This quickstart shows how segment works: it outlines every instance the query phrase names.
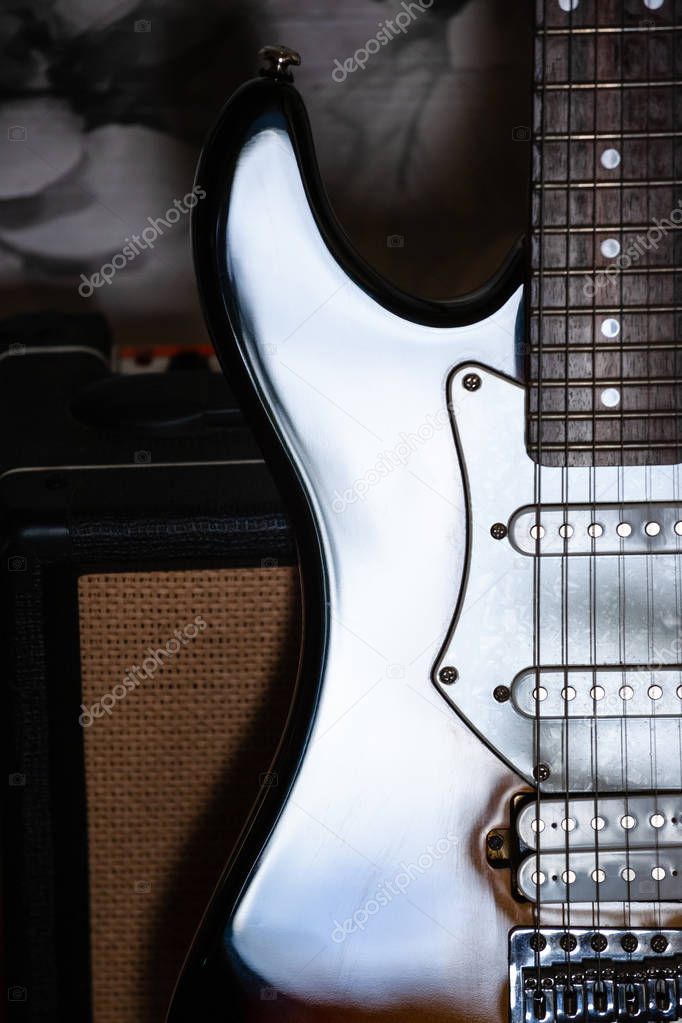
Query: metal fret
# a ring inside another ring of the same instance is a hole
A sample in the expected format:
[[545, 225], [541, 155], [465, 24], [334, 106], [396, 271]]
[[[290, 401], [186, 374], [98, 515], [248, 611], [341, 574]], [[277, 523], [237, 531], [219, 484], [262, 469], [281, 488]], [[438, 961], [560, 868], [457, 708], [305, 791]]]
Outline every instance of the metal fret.
[[570, 37], [576, 35], [608, 35], [639, 34], [646, 35], [653, 33], [657, 34], [666, 33], [674, 33], [682, 31], [682, 26], [678, 25], [651, 25], [644, 27], [637, 25], [631, 26], [606, 26], [539, 29], [536, 34], [540, 36], [559, 36]]
[[528, 417], [532, 420], [545, 420], [554, 421], [577, 420], [583, 421], [610, 420], [614, 421], [644, 419], [659, 419], [682, 418], [682, 411], [641, 410], [617, 411], [604, 411], [597, 409], [590, 412], [576, 412], [571, 410], [558, 412], [529, 412]]
[[546, 141], [562, 141], [627, 140], [673, 139], [682, 138], [682, 132], [672, 131], [647, 132], [641, 131], [628, 131], [618, 132], [590, 133], [586, 132], [572, 133], [549, 132], [535, 134], [535, 142], [542, 138]]
[[602, 378], [591, 377], [585, 378], [543, 378], [541, 382], [532, 382], [532, 388], [538, 390], [560, 388], [582, 388], [607, 387], [640, 386], [645, 387], [668, 385], [677, 385], [682, 386], [682, 380], [678, 377], [661, 377], [645, 376], [637, 377], [629, 376], [625, 379], [611, 376]]
[[628, 89], [675, 88], [682, 86], [682, 80], [672, 80], [637, 81], [593, 82], [557, 83], [536, 83], [536, 90], [556, 92], [564, 91], [568, 92], [581, 91], [593, 89], [617, 89], [623, 91]]
[[559, 308], [543, 307], [542, 316], [593, 315], [601, 316], [611, 314], [616, 315], [625, 312], [629, 314], [634, 313], [648, 314], [653, 313], [675, 313], [682, 312], [682, 305], [638, 305], [598, 306], [581, 307]]
[[[640, 451], [663, 450], [678, 452], [682, 449], [682, 444], [671, 441], [654, 441], [647, 443], [643, 442], [627, 441], [615, 443], [595, 441], [589, 443], [565, 442], [550, 442], [542, 440], [542, 451], [554, 451], [564, 453], [567, 447], [572, 451], [592, 452], [598, 450], [618, 452], [640, 450]], [[679, 460], [676, 456], [675, 461]]]
[[[543, 228], [543, 235], [555, 235], [566, 238], [568, 233], [573, 234], [580, 233], [592, 235], [622, 230], [619, 222], [612, 224], [604, 224], [592, 226], [547, 226]], [[651, 230], [652, 224], [628, 224], [622, 224], [623, 233], [628, 235]], [[666, 227], [668, 233], [681, 230], [682, 224], [672, 224], [670, 228]]]
[[614, 189], [637, 188], [647, 188], [671, 186], [677, 186], [680, 182], [675, 178], [669, 179], [656, 179], [652, 180], [636, 179], [627, 179], [615, 181], [609, 181], [593, 180], [589, 181], [568, 179], [561, 181], [554, 180], [533, 184], [533, 189], [548, 191], [568, 191], [572, 189]]
[[[598, 274], [602, 268], [592, 266], [590, 267], [553, 267], [549, 269], [532, 271], [532, 276], [536, 278], [545, 277], [562, 279], [567, 276], [583, 277], [592, 274]], [[618, 270], [619, 276], [628, 277], [644, 275], [649, 277], [659, 275], [682, 274], [682, 268], [675, 266], [647, 265], [640, 265], [635, 267]]]
[[[552, 343], [545, 340], [543, 344], [543, 355], [558, 353], [593, 354], [620, 354], [627, 355], [634, 352], [640, 352], [675, 351], [680, 349], [680, 342], [672, 342], [662, 343], [650, 342], [643, 344], [627, 341], [622, 344], [610, 344], [597, 341], [591, 344], [577, 344], [570, 342], [566, 344]], [[539, 346], [533, 344], [530, 354], [536, 357], [540, 352]]]

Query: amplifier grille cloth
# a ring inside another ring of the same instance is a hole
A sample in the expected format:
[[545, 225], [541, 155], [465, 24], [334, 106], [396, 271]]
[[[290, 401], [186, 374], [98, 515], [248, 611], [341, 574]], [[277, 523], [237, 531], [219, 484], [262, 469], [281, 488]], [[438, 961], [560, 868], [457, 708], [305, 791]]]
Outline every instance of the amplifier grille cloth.
[[197, 924], [261, 784], [273, 783], [265, 777], [280, 736], [293, 689], [300, 639], [299, 585], [297, 568], [281, 567], [87, 575], [79, 579], [83, 703], [90, 707], [121, 682], [125, 673], [148, 657], [148, 648], [164, 647], [199, 615], [207, 625], [170, 656], [160, 655], [161, 665], [139, 684], [85, 729], [85, 761], [88, 801], [89, 872], [94, 1023], [162, 1023], [175, 980]]

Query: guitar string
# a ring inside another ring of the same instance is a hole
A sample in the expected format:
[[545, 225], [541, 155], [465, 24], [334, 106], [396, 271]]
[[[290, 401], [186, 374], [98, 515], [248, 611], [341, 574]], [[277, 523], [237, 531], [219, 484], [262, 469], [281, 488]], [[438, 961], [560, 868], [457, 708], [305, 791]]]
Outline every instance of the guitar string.
[[[646, 573], [646, 611], [648, 672], [650, 708], [650, 724], [649, 728], [651, 788], [654, 793], [648, 825], [652, 828], [653, 814], [658, 812], [658, 775], [656, 703], [652, 695], [656, 677], [654, 625], [655, 615], [654, 568], [655, 558], [647, 555], [645, 559]], [[647, 26], [646, 33], [646, 80], [648, 84], [645, 91], [646, 121], [645, 164], [647, 179], [651, 181], [650, 166], [650, 126], [652, 54], [652, 34]], [[661, 929], [661, 882], [659, 867], [660, 843], [658, 829], [654, 828], [655, 864], [656, 873], [652, 875], [656, 885], [652, 917], [654, 928]], [[647, 464], [644, 471], [645, 479], [645, 500], [648, 508], [654, 497], [652, 461], [653, 457], [652, 416], [647, 416], [647, 437], [648, 443]], [[652, 369], [651, 346], [646, 351], [647, 371], [647, 407], [651, 406]], [[648, 187], [646, 197], [647, 210], [646, 222], [651, 224], [651, 187]], [[650, 291], [651, 272], [648, 258], [645, 270], [648, 296]], [[646, 319], [646, 339], [650, 340], [650, 316], [647, 308]]]
[[[678, 192], [678, 167], [676, 135], [678, 124], [677, 113], [678, 105], [673, 103], [672, 129], [670, 155], [670, 178], [672, 182], [672, 207]], [[673, 415], [671, 426], [675, 426], [674, 438], [671, 442], [671, 449], [673, 456], [673, 499], [676, 503], [679, 499], [679, 447], [678, 443], [679, 419]], [[671, 68], [674, 72], [677, 68], [679, 53], [679, 41], [677, 33], [679, 2], [672, 1], [672, 39], [670, 51]], [[679, 349], [673, 349], [673, 357], [671, 393], [674, 413], [678, 397], [677, 377]], [[679, 537], [676, 533], [676, 551], [673, 557], [675, 583], [677, 620], [679, 623], [680, 605], [677, 586], [679, 578], [678, 560], [679, 556]], [[665, 241], [670, 245], [671, 266], [674, 272], [677, 262], [675, 234]], [[658, 929], [662, 929], [663, 917], [663, 906], [659, 899], [658, 908]], [[677, 286], [674, 282], [672, 300], [673, 308], [677, 307]], [[678, 739], [680, 743], [680, 754], [682, 758], [682, 736], [680, 732], [680, 721], [678, 713]], [[670, 335], [676, 341], [677, 323], [674, 321], [674, 328]], [[657, 846], [656, 851], [658, 864], [659, 842], [658, 830], [656, 831]], [[649, 309], [647, 309], [647, 324], [649, 327]], [[647, 284], [650, 276], [650, 268], [647, 273]], [[658, 785], [658, 770], [656, 770], [656, 780]], [[673, 867], [673, 877], [678, 875]], [[651, 111], [651, 104], [649, 104], [648, 117]], [[649, 170], [649, 161], [647, 161], [647, 174]], [[649, 214], [648, 223], [652, 222]], [[674, 519], [680, 519], [677, 514]]]
[[[547, 0], [543, 0], [538, 12], [541, 19], [541, 51], [539, 72], [536, 66], [536, 75], [540, 80], [536, 87], [536, 94], [539, 98], [540, 110], [540, 135], [542, 142], [538, 147], [540, 187], [533, 193], [537, 196], [539, 228], [538, 276], [536, 280], [538, 315], [537, 410], [536, 460], [534, 464], [534, 497], [536, 538], [540, 528], [541, 474], [543, 434], [542, 422], [544, 342], [543, 333], [544, 275], [543, 233], [544, 229], [545, 129], [546, 40], [547, 12]], [[540, 562], [536, 540], [536, 554], [533, 564], [533, 657], [535, 668], [535, 708], [533, 726], [533, 759], [536, 788], [535, 812], [536, 822], [541, 820], [542, 791], [540, 725]], [[538, 823], [535, 865], [535, 911], [534, 950], [537, 998], [542, 998], [541, 946], [542, 896], [541, 886], [542, 846], [541, 833]]]
[[[624, 695], [628, 677], [625, 668], [627, 663], [626, 636], [627, 606], [626, 584], [627, 574], [624, 550], [625, 538], [621, 537], [618, 562], [619, 582], [619, 655], [623, 670], [621, 674], [622, 691], [621, 738], [621, 762], [623, 771], [624, 807], [623, 819], [630, 817], [628, 746], [629, 742], [628, 701]], [[623, 385], [625, 380], [625, 317], [624, 276], [622, 271], [619, 275], [619, 304], [620, 316], [619, 353], [621, 393], [619, 424], [620, 442], [620, 454], [617, 474], [618, 482], [618, 497], [621, 502], [620, 521], [626, 522], [625, 505], [626, 500], [625, 469], [625, 445], [624, 440], [625, 430]], [[625, 113], [625, 66], [623, 36], [621, 35], [620, 59], [619, 136], [618, 144], [621, 154], [619, 199], [619, 244], [621, 254], [624, 249], [625, 234], [623, 193], [624, 171]], [[624, 905], [624, 916], [628, 930], [632, 927], [632, 894], [631, 845], [630, 828], [623, 828], [625, 840], [625, 880], [627, 887], [627, 899]], [[623, 3], [621, 27], [625, 28], [625, 11]]]
[[[564, 260], [566, 271], [564, 283], [565, 292], [564, 383], [564, 455], [561, 473], [562, 504], [567, 509], [563, 520], [568, 521], [570, 462], [570, 419], [568, 414], [570, 402], [569, 380], [570, 376], [570, 293], [571, 199], [573, 111], [574, 93], [571, 87], [573, 80], [573, 11], [570, 9], [566, 75], [569, 87], [566, 91], [566, 187], [565, 220], [566, 226]], [[568, 880], [571, 867], [570, 849], [571, 843], [570, 814], [570, 768], [571, 764], [569, 688], [569, 614], [568, 601], [569, 595], [568, 576], [569, 572], [568, 547], [569, 537], [564, 537], [564, 548], [561, 559], [561, 589], [562, 605], [561, 628], [561, 655], [564, 668], [563, 694], [564, 762], [564, 844], [565, 910], [564, 928], [566, 933], [565, 957], [569, 991], [573, 991], [571, 960], [572, 922], [572, 893]]]
[[[596, 624], [597, 602], [597, 569], [596, 550], [597, 536], [593, 534], [590, 539], [590, 554], [588, 563], [590, 660], [592, 667], [592, 715], [590, 723], [590, 740], [591, 778], [593, 794], [593, 820], [599, 818], [599, 724], [597, 691], [597, 635]], [[596, 290], [593, 297], [592, 328], [593, 345], [591, 370], [592, 384], [590, 393], [592, 414], [591, 427], [591, 463], [588, 470], [589, 499], [593, 510], [590, 520], [595, 524], [598, 519], [596, 508], [597, 492], [597, 453], [596, 440], [597, 422], [596, 415], [597, 387], [595, 367], [597, 356], [595, 324], [596, 318]], [[600, 833], [597, 827], [594, 831], [594, 872], [592, 876], [594, 887], [592, 906], [593, 928], [599, 933], [601, 929], [600, 854]], [[595, 139], [592, 151], [592, 243], [593, 257], [596, 252], [597, 238], [597, 144]], [[592, 79], [595, 84], [593, 90], [592, 116], [595, 134], [598, 116], [596, 83], [600, 80], [600, 65], [599, 56], [600, 36], [596, 32], [592, 38], [593, 56], [593, 66]], [[597, 959], [597, 984], [602, 985], [602, 951], [598, 944], [595, 948]], [[599, 0], [594, 1], [594, 23], [596, 28], [599, 23]]]
[[[680, 537], [675, 529], [675, 553], [673, 557], [675, 585], [675, 620], [677, 624], [677, 648], [675, 660], [679, 663], [680, 655], [680, 641], [682, 637], [682, 598], [679, 560], [680, 556]], [[679, 497], [680, 473], [679, 422], [675, 418], [675, 438], [673, 474], [673, 498], [676, 506], [675, 521], [680, 521]], [[677, 123], [674, 117], [671, 126], [671, 166], [674, 183], [673, 206], [679, 190], [677, 185], [679, 172], [676, 137]], [[677, 65], [678, 59], [682, 54], [678, 52], [677, 19], [678, 4], [673, 2], [673, 66]], [[678, 743], [680, 770], [680, 791], [682, 791], [682, 718], [678, 711], [677, 720]], [[677, 266], [677, 251], [679, 243], [674, 232], [670, 238], [670, 249], [671, 265]], [[679, 351], [674, 348], [674, 372], [677, 380], [679, 361]], [[676, 405], [678, 398], [679, 388], [676, 384], [674, 399]], [[678, 671], [677, 686], [682, 685], [682, 674]], [[676, 330], [672, 330], [670, 338], [675, 339]], [[678, 687], [676, 693], [681, 691]]]
[[[678, 147], [676, 141], [676, 134], [678, 126], [678, 118], [673, 113], [670, 151], [672, 188], [672, 208], [679, 195], [679, 186], [678, 182], [679, 166]], [[675, 426], [673, 454], [673, 499], [676, 505], [675, 522], [680, 521], [679, 506], [680, 457], [679, 436], [679, 421], [676, 416], [673, 421]], [[680, 617], [682, 610], [682, 601], [680, 597], [680, 572], [679, 568], [680, 546], [680, 537], [675, 529], [675, 553], [673, 557], [675, 585], [677, 634], [678, 651], [675, 660], [679, 661]], [[677, 31], [678, 25], [678, 9], [682, 4], [673, 1], [673, 41], [671, 45], [671, 64], [675, 70], [682, 55]], [[675, 412], [679, 394], [678, 378], [679, 350], [675, 347], [673, 358], [673, 375], [676, 382], [673, 387], [673, 409]], [[679, 242], [678, 237], [673, 231], [665, 243], [670, 245], [670, 261], [673, 268], [677, 267]], [[681, 772], [682, 770], [682, 724], [678, 711], [678, 737]], [[677, 318], [673, 316], [674, 328], [671, 332], [673, 339], [677, 341]], [[677, 303], [678, 296], [675, 288], [673, 304]], [[678, 685], [682, 682], [678, 674]]]

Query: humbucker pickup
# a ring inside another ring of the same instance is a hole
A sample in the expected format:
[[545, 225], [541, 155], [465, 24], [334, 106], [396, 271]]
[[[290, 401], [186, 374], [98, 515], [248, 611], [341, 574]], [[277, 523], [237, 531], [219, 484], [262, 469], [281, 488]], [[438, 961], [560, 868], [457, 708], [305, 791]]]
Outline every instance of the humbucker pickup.
[[611, 901], [682, 901], [682, 800], [674, 794], [638, 795], [632, 796], [606, 796], [598, 798], [543, 799], [538, 807], [535, 802], [527, 804], [517, 815], [516, 829], [520, 855], [517, 877], [518, 890], [530, 901], [561, 902], [569, 898], [572, 902]]
[[515, 822], [519, 847], [531, 850], [539, 848], [544, 852], [571, 850], [593, 850], [597, 844], [602, 849], [640, 849], [654, 846], [658, 848], [682, 846], [682, 794], [658, 793], [598, 797], [542, 798], [538, 808], [537, 801], [530, 802], [519, 812]]

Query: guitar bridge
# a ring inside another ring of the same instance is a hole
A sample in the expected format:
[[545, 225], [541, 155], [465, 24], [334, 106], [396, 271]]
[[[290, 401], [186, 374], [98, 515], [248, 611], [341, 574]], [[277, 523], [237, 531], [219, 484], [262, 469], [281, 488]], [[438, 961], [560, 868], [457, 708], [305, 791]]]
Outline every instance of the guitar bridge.
[[678, 930], [655, 931], [642, 929], [628, 931], [606, 928], [599, 931], [580, 929], [572, 930], [519, 928], [510, 933], [510, 1023], [616, 1023], [620, 1021], [637, 1021], [641, 1023], [682, 1020], [682, 932]]

